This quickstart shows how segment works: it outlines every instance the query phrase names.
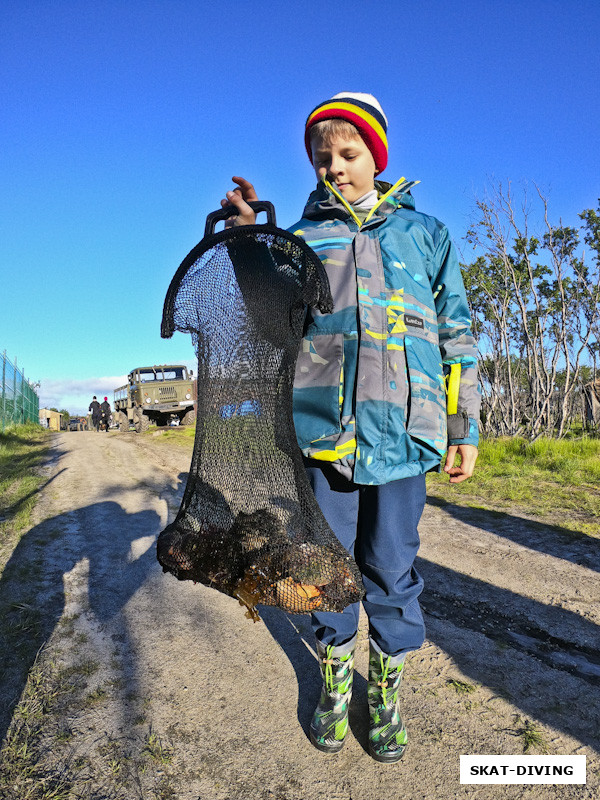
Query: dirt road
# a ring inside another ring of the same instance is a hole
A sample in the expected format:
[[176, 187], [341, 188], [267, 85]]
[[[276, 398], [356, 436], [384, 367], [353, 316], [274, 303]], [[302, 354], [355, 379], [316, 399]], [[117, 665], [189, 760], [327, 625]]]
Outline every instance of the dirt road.
[[[400, 765], [379, 765], [366, 753], [366, 629], [361, 627], [350, 735], [339, 756], [324, 756], [312, 747], [306, 734], [320, 684], [308, 619], [263, 607], [261, 623], [251, 623], [235, 600], [163, 574], [155, 558], [155, 538], [178, 508], [191, 451], [149, 435], [74, 432], [57, 435], [34, 525], [10, 558], [13, 564], [41, 566], [35, 601], [43, 612], [42, 637], [50, 640], [45, 656], [69, 687], [45, 722], [46, 769], [69, 776], [83, 798], [176, 798], [180, 800], [355, 800], [478, 798], [594, 798], [600, 794], [600, 604], [597, 599], [600, 540], [569, 533], [568, 519], [559, 533], [517, 516], [477, 512], [429, 502], [421, 527], [422, 548], [419, 566], [427, 582], [423, 598], [428, 634], [426, 645], [407, 660], [403, 705], [411, 742]], [[460, 754], [522, 754], [529, 741], [529, 754], [587, 754], [587, 786], [459, 785]], [[23, 687], [11, 685], [12, 697]]]

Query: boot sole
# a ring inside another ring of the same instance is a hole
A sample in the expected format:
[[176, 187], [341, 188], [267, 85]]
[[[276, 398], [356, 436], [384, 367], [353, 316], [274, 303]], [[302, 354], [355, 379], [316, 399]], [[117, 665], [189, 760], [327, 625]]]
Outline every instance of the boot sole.
[[325, 745], [319, 741], [317, 739], [313, 734], [312, 729], [310, 731], [310, 738], [311, 742], [315, 748], [322, 752], [332, 754], [338, 753], [343, 747], [345, 743], [343, 739], [338, 745], [333, 746]]
[[369, 755], [375, 760], [380, 763], [396, 763], [400, 761], [403, 757], [406, 750], [406, 745], [401, 752], [397, 752], [390, 756], [385, 756], [378, 754], [372, 750], [369, 745]]

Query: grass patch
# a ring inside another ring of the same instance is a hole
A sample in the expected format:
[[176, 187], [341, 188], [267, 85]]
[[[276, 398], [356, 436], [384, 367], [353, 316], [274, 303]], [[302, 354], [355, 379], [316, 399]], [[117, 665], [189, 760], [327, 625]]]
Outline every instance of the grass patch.
[[195, 435], [195, 425], [189, 426], [178, 426], [160, 429], [152, 427], [147, 431], [141, 434], [137, 434], [146, 438], [150, 438], [155, 442], [161, 443], [176, 444], [189, 449], [193, 447]]
[[40, 740], [45, 720], [57, 703], [64, 689], [56, 680], [55, 670], [42, 653], [38, 657], [31, 670], [19, 703], [16, 708], [3, 745], [0, 751], [0, 796], [19, 798], [19, 800], [68, 800], [73, 796], [71, 792], [73, 784], [72, 779], [61, 773], [54, 773], [42, 764], [43, 754], [40, 750]]
[[64, 680], [80, 677], [89, 677], [96, 673], [100, 667], [99, 663], [91, 659], [83, 661], [64, 668], [60, 671], [60, 678]]
[[172, 752], [164, 746], [159, 736], [155, 732], [150, 731], [146, 739], [146, 743], [142, 751], [142, 755], [146, 755], [159, 764], [170, 764], [172, 760]]
[[445, 474], [430, 473], [427, 477], [429, 495], [450, 502], [481, 509], [518, 512], [538, 517], [541, 522], [566, 528], [574, 532], [600, 536], [600, 440], [588, 438], [572, 439], [539, 439], [532, 443], [520, 438], [482, 439], [475, 472], [472, 478], [460, 484], [450, 485]]
[[94, 706], [103, 701], [107, 698], [107, 693], [106, 689], [100, 686], [90, 693], [89, 693], [85, 699], [85, 706], [90, 707]]
[[38, 498], [40, 489], [46, 482], [39, 469], [46, 459], [52, 440], [51, 432], [32, 424], [15, 427], [0, 433], [0, 675], [5, 693], [5, 701], [0, 708], [0, 722], [3, 731], [11, 718], [13, 704], [27, 685], [29, 667], [36, 662], [36, 654], [46, 639], [55, 601], [54, 597], [47, 595], [43, 604], [39, 602], [38, 591], [45, 576], [43, 555], [39, 550], [45, 546], [26, 537], [32, 528], [32, 511]]
[[462, 681], [455, 679], [448, 679], [446, 682], [448, 686], [452, 687], [458, 694], [469, 694], [475, 692], [476, 687], [472, 685]]
[[71, 741], [74, 737], [74, 733], [70, 727], [66, 726], [62, 726], [64, 727], [59, 727], [55, 735], [56, 742], [65, 743]]
[[[522, 739], [523, 747], [523, 752], [527, 753], [533, 750], [543, 753], [547, 753], [548, 747], [542, 730], [529, 720], [526, 719], [521, 727], [517, 728], [515, 735]], [[522, 722], [521, 718], [517, 715], [514, 720], [518, 724]]]
[[18, 538], [18, 533], [30, 525], [31, 513], [37, 498], [37, 493], [44, 479], [36, 473], [42, 463], [50, 447], [51, 433], [37, 425], [24, 425], [15, 427], [0, 433], [0, 526], [1, 564], [3, 568]]

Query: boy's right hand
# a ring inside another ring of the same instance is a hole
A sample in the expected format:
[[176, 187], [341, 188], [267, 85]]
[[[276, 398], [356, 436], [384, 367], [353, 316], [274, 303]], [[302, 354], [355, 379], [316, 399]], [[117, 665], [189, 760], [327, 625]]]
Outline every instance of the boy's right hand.
[[234, 205], [239, 211], [238, 215], [229, 218], [224, 225], [227, 227], [256, 224], [256, 214], [248, 204], [248, 201], [257, 201], [258, 197], [252, 184], [241, 176], [233, 176], [232, 179], [238, 186], [234, 189], [227, 192], [225, 197], [220, 202], [222, 207], [229, 205]]

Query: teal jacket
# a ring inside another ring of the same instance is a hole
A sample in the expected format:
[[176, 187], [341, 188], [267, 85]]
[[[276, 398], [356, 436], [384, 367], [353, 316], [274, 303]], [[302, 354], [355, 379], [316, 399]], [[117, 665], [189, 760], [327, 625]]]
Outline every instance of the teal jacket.
[[309, 198], [301, 220], [288, 229], [305, 240], [325, 265], [334, 301], [333, 314], [322, 314], [314, 308], [308, 309], [304, 337], [298, 358], [294, 388], [294, 419], [298, 441], [305, 456], [330, 463], [345, 476], [360, 484], [380, 484], [437, 469], [448, 444], [477, 444], [480, 395], [478, 387], [476, 353], [466, 295], [455, 250], [446, 227], [435, 218], [416, 212], [410, 190], [414, 183], [403, 179], [393, 186], [376, 181], [379, 199], [363, 223], [334, 185], [322, 180]]

